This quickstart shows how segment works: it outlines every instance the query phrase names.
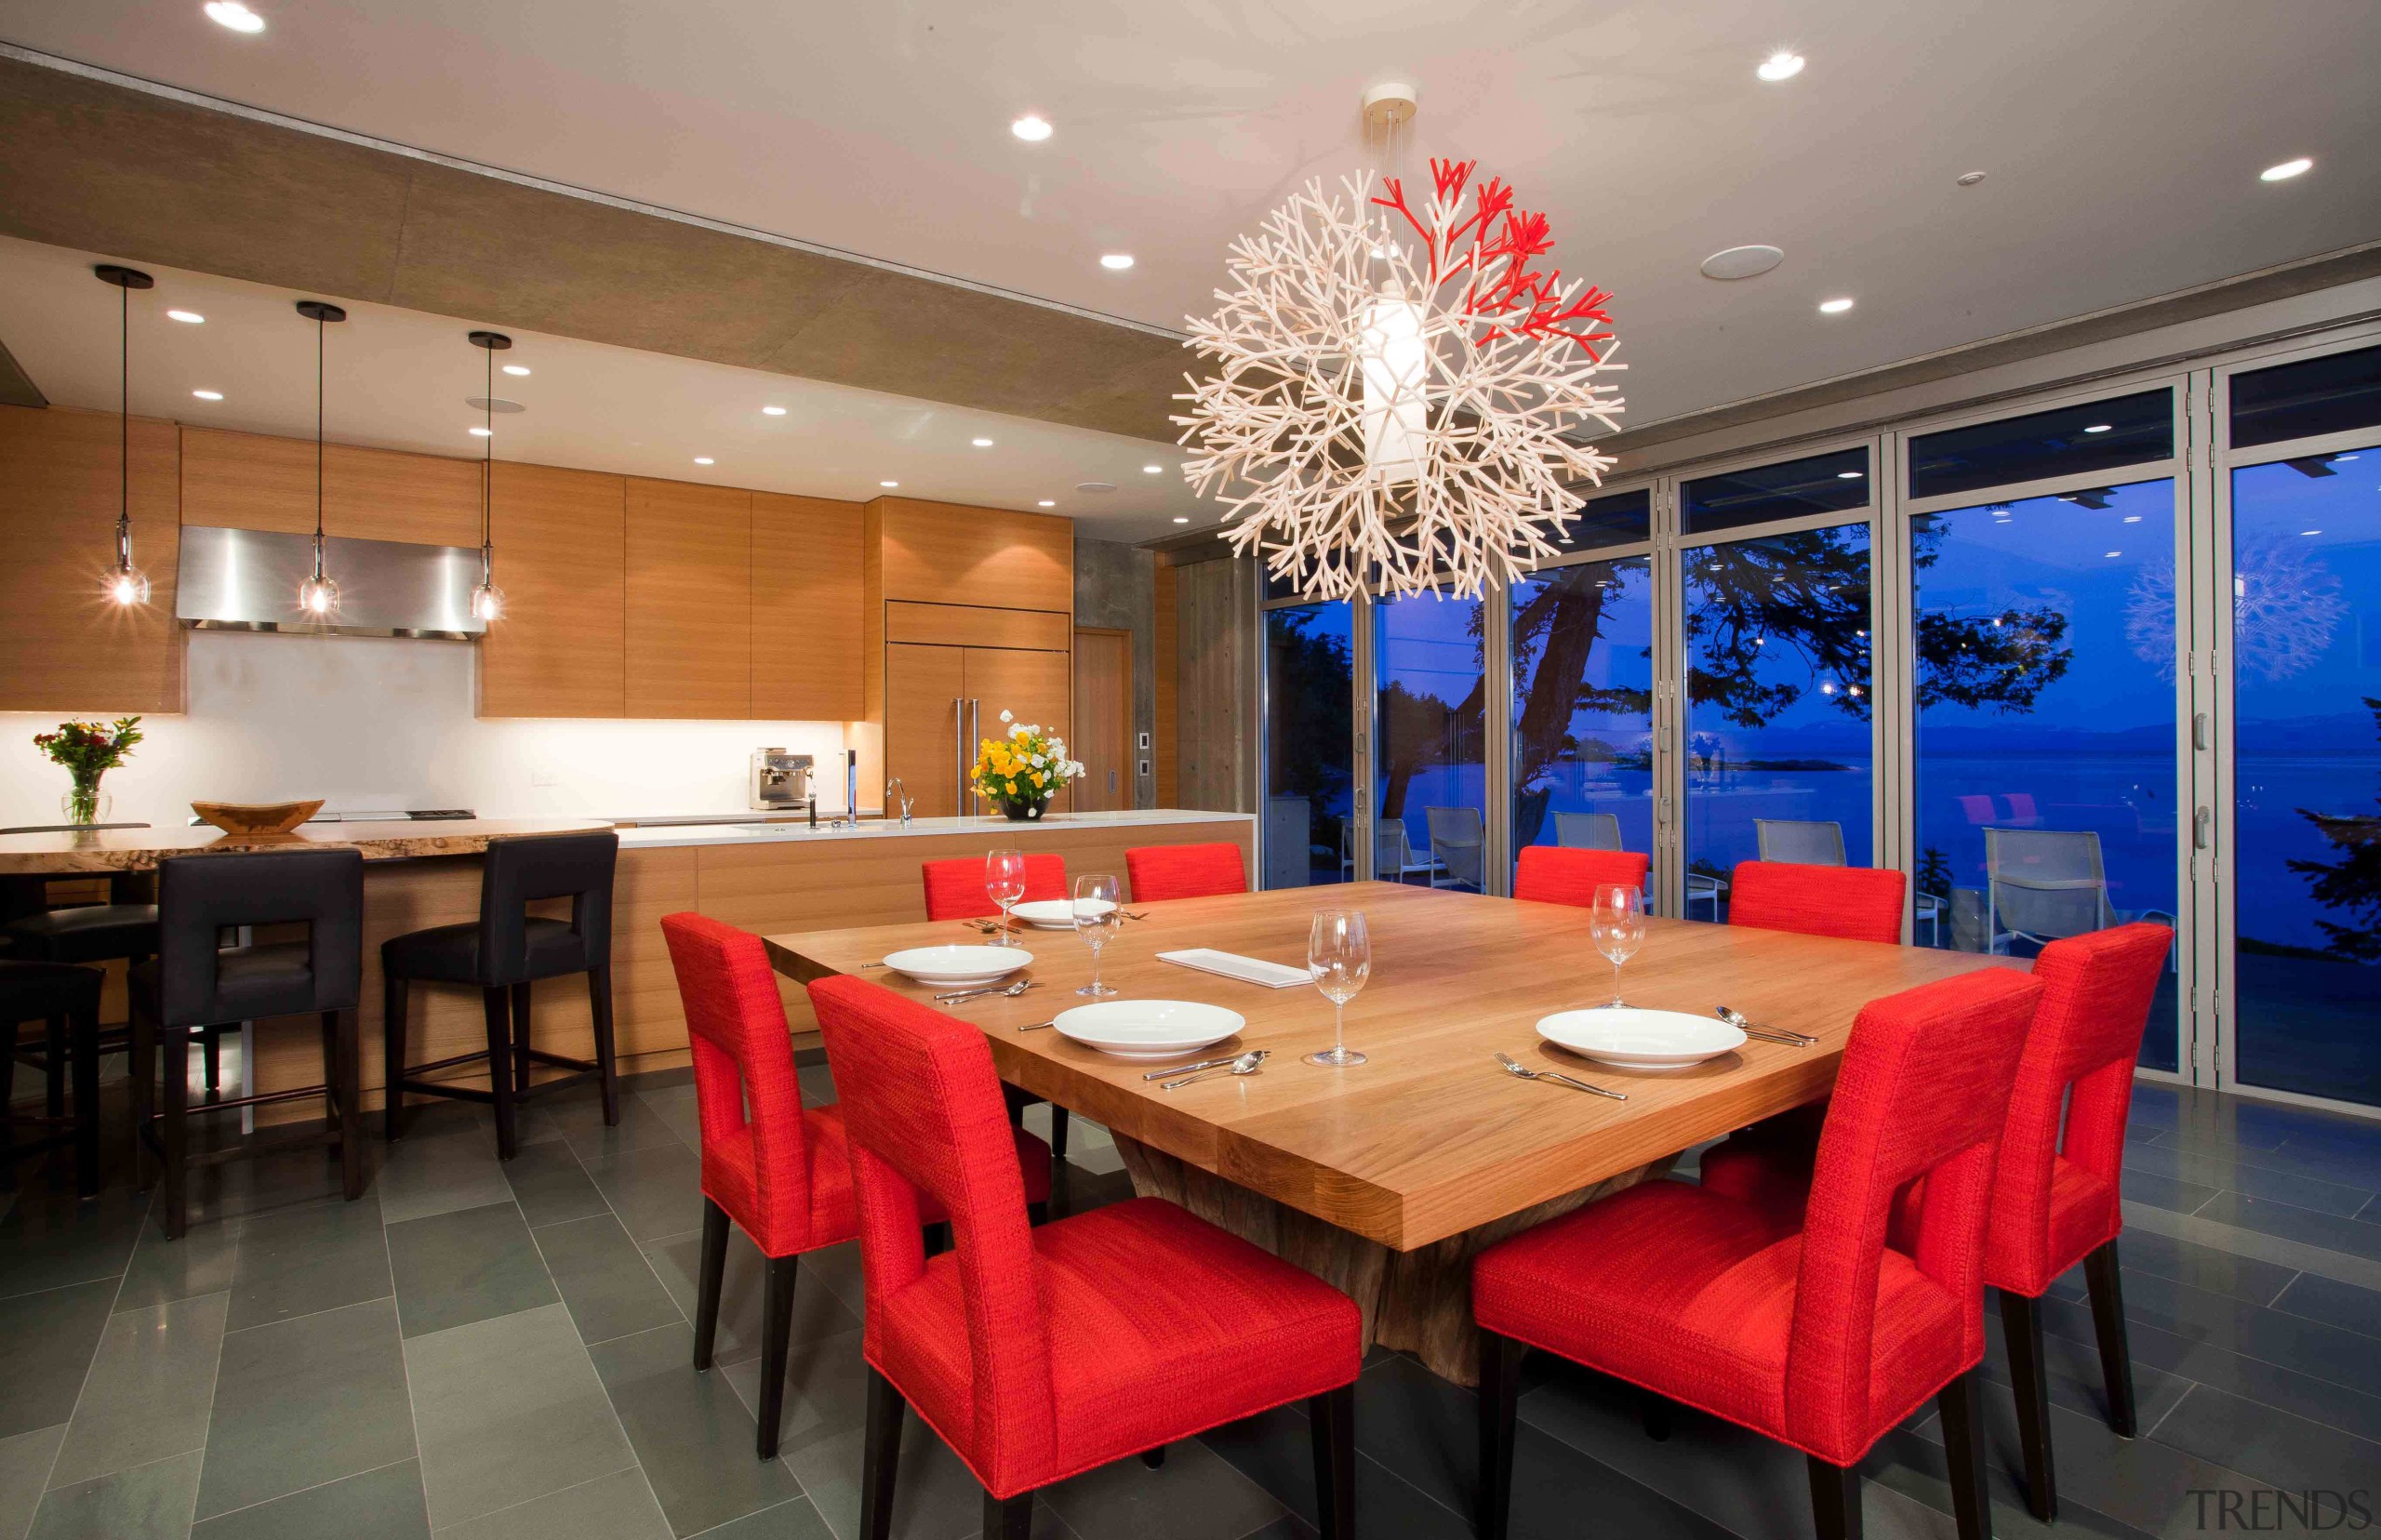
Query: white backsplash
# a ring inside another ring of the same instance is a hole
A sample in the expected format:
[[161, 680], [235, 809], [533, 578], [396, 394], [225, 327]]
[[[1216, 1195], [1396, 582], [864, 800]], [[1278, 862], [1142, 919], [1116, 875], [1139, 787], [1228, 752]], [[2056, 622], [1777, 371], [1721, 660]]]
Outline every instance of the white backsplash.
[[[774, 744], [816, 757], [821, 812], [842, 808], [844, 723], [481, 719], [474, 715], [475, 665], [472, 644], [353, 637], [321, 638], [197, 631], [189, 636], [187, 714], [145, 718], [145, 741], [103, 781], [114, 818], [166, 826], [187, 822], [191, 800], [257, 802], [322, 797], [334, 808], [468, 807], [486, 816], [688, 815], [746, 811], [750, 750]], [[68, 775], [35, 750], [31, 737], [75, 712], [0, 713], [0, 826], [58, 822]], [[877, 803], [862, 787], [863, 806]]]

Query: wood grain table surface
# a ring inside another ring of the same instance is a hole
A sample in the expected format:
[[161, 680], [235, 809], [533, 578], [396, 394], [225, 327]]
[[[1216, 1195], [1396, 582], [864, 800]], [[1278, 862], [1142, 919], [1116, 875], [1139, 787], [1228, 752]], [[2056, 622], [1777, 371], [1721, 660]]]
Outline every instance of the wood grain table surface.
[[[1018, 1031], [1076, 1003], [1090, 969], [1087, 948], [1069, 932], [1024, 932], [1039, 989], [954, 1008], [986, 1032], [1003, 1078], [1179, 1161], [1399, 1252], [1410, 1252], [1573, 1193], [1829, 1093], [1853, 1019], [1869, 1000], [1983, 967], [2026, 967], [2002, 958], [1656, 919], [1622, 982], [1629, 1004], [1704, 1015], [1725, 1003], [1758, 1022], [1817, 1036], [1809, 1049], [1749, 1040], [1741, 1050], [1683, 1071], [1624, 1071], [1580, 1059], [1540, 1041], [1533, 1024], [1545, 1014], [1608, 1002], [1613, 972], [1590, 940], [1586, 910], [1376, 882], [1132, 906], [1149, 919], [1125, 923], [1102, 957], [1102, 978], [1130, 997], [1197, 1001], [1230, 1007], [1248, 1022], [1237, 1038], [1188, 1060], [1254, 1046], [1273, 1051], [1262, 1072], [1163, 1092], [1142, 1077], [1154, 1064], [1114, 1058], [1044, 1030]], [[1333, 1008], [1311, 988], [1271, 989], [1160, 962], [1155, 953], [1202, 946], [1303, 967], [1312, 911], [1337, 905], [1366, 911], [1374, 948], [1370, 983], [1347, 1009], [1347, 1039], [1369, 1062], [1349, 1069], [1310, 1067], [1300, 1056], [1330, 1043]], [[982, 940], [961, 923], [929, 923], [765, 936], [774, 965], [796, 981], [857, 972], [898, 949]], [[1554, 1068], [1628, 1094], [1620, 1102], [1510, 1076], [1496, 1063], [1499, 1049], [1535, 1068]], [[880, 968], [864, 976], [922, 1002], [936, 992]]]

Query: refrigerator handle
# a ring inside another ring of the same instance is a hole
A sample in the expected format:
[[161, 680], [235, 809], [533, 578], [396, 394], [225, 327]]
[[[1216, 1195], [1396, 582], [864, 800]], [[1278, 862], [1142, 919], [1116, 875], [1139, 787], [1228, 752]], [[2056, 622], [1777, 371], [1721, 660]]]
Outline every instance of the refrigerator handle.
[[979, 699], [971, 698], [968, 702], [969, 729], [962, 781], [962, 816], [971, 816], [981, 811], [977, 804], [980, 800], [973, 790], [971, 776], [975, 746], [980, 741]]
[[953, 744], [955, 763], [954, 789], [954, 815], [963, 813], [970, 763], [968, 756], [967, 722], [967, 700], [964, 697], [954, 697]]

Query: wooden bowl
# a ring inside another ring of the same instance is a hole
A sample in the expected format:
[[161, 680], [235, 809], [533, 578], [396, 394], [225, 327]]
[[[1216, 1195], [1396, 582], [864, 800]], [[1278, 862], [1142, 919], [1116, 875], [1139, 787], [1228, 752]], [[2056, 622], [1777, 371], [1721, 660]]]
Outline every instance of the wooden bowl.
[[195, 802], [191, 804], [194, 814], [204, 822], [230, 833], [243, 835], [281, 834], [290, 832], [319, 811], [324, 804], [323, 799], [260, 804], [249, 804]]

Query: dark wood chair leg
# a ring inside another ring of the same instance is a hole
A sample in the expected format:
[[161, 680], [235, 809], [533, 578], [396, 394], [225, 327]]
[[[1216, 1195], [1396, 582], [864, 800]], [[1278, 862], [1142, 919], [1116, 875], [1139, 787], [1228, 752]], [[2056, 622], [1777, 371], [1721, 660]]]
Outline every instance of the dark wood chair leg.
[[774, 1459], [778, 1448], [783, 1396], [798, 1273], [797, 1255], [765, 1259], [761, 1389], [756, 1450], [761, 1460]]
[[160, 1034], [165, 1066], [163, 1076], [163, 1155], [165, 1195], [165, 1232], [167, 1240], [178, 1240], [185, 1233], [187, 1221], [187, 1126], [189, 1032], [186, 1029], [167, 1028]]
[[1154, 1470], [1164, 1467], [1166, 1456], [1166, 1447], [1162, 1444], [1142, 1452], [1139, 1457], [1145, 1467]]
[[1640, 1389], [1638, 1396], [1641, 1421], [1646, 1436], [1655, 1442], [1668, 1441], [1674, 1429], [1674, 1404], [1668, 1399], [1651, 1391]]
[[202, 1053], [206, 1100], [212, 1102], [219, 1099], [221, 1082], [220, 1048], [220, 1032], [212, 1029], [202, 1030]]
[[608, 964], [589, 970], [589, 981], [594, 1055], [596, 1061], [605, 1126], [618, 1126], [619, 1113], [611, 978]]
[[1354, 1436], [1354, 1388], [1353, 1383], [1309, 1399], [1308, 1407], [1315, 1464], [1318, 1508], [1318, 1528], [1322, 1540], [1354, 1540], [1354, 1482], [1356, 1453]]
[[[100, 1159], [99, 1020], [96, 1009], [79, 1014], [71, 1025], [78, 1194], [86, 1198], [98, 1196], [100, 1186]], [[5, 1096], [0, 1096], [0, 1110], [5, 1110]]]
[[400, 1138], [405, 1098], [402, 1087], [405, 1075], [407, 1044], [408, 985], [403, 976], [384, 974], [384, 1024], [383, 1062], [384, 1092], [384, 1140], [392, 1144]]
[[2023, 1454], [2029, 1508], [2044, 1524], [2056, 1521], [2055, 1480], [2050, 1439], [2049, 1400], [2042, 1320], [2040, 1300], [2002, 1289], [1999, 1296]]
[[500, 1160], [510, 1160], [516, 1154], [517, 1147], [506, 989], [501, 986], [486, 986], [483, 990], [491, 1096]]
[[890, 1540], [893, 1505], [905, 1402], [898, 1391], [873, 1367], [867, 1368], [868, 1388], [864, 1436], [860, 1533], [861, 1540]]
[[2109, 1408], [2108, 1421], [2112, 1430], [2130, 1439], [2137, 1434], [2137, 1418], [2117, 1240], [2112, 1239], [2087, 1255], [2085, 1262], [2088, 1290]]
[[1067, 1154], [1070, 1125], [1070, 1115], [1068, 1108], [1051, 1103], [1051, 1148], [1056, 1159], [1064, 1160]]
[[950, 1250], [953, 1243], [951, 1228], [949, 1221], [940, 1221], [925, 1226], [921, 1240], [924, 1254], [929, 1259]]
[[328, 1013], [329, 1023], [336, 1038], [338, 1074], [336, 1082], [343, 1194], [349, 1201], [362, 1197], [366, 1182], [365, 1159], [366, 1122], [361, 1112], [361, 1070], [360, 1008]]
[[1861, 1540], [1863, 1531], [1858, 1476], [1856, 1468], [1835, 1466], [1814, 1455], [1806, 1457], [1817, 1540]]
[[1481, 1377], [1478, 1394], [1479, 1435], [1479, 1487], [1475, 1508], [1475, 1529], [1480, 1540], [1504, 1540], [1510, 1522], [1510, 1505], [1516, 1430], [1520, 1371], [1528, 1348], [1522, 1343], [1483, 1329], [1481, 1334]]
[[1049, 1204], [1047, 1201], [1028, 1203], [1029, 1225], [1037, 1227], [1046, 1224], [1049, 1219]]
[[153, 1186], [154, 1169], [151, 1149], [152, 1116], [154, 1109], [157, 1065], [156, 1033], [146, 1014], [136, 1008], [130, 1014], [127, 1072], [131, 1116], [134, 1182], [136, 1190], [145, 1192]]
[[703, 1228], [698, 1282], [698, 1309], [694, 1326], [694, 1368], [699, 1372], [712, 1367], [730, 1221], [725, 1211], [710, 1199], [704, 1199]]
[[1976, 1368], [1960, 1375], [1938, 1394], [1937, 1401], [1944, 1436], [1958, 1540], [1990, 1540], [1990, 1517], [1981, 1407], [1982, 1371]]
[[531, 984], [525, 980], [512, 985], [510, 989], [513, 1057], [512, 1071], [516, 1095], [525, 1095], [530, 1087], [532, 1064], [531, 1057]]
[[1005, 1498], [995, 1497], [988, 1490], [985, 1494], [982, 1512], [981, 1540], [1030, 1540], [1034, 1494], [1029, 1491]]
[[46, 1018], [45, 1045], [45, 1113], [51, 1120], [62, 1119], [66, 1115], [67, 1091], [69, 1023], [66, 1015], [55, 1015]]

